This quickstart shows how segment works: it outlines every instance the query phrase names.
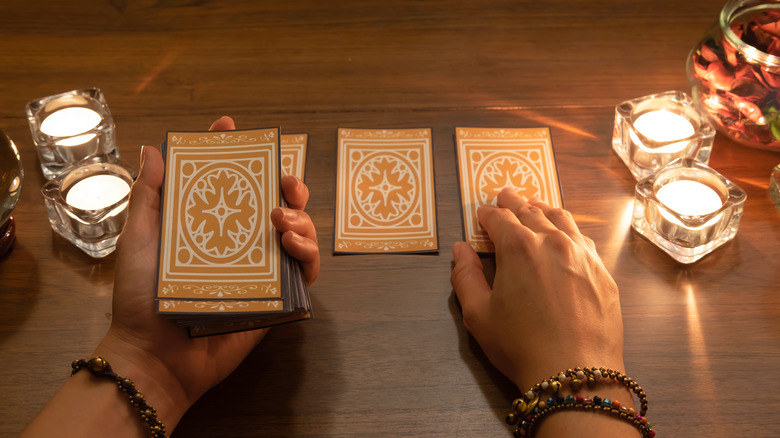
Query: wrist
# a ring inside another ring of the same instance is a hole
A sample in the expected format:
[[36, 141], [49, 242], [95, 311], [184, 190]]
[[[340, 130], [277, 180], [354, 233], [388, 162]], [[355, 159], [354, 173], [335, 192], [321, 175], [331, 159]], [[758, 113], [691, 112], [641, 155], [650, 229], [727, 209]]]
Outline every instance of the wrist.
[[532, 367], [527, 367], [516, 371], [510, 378], [523, 394], [536, 384], [552, 377], [556, 377], [560, 373], [577, 366], [606, 368], [621, 372], [625, 372], [624, 362], [621, 354], [614, 357], [607, 357], [603, 355], [593, 356], [597, 359], [589, 359], [589, 355], [581, 359], [576, 357], [558, 358], [544, 361], [540, 361]]
[[[587, 434], [598, 431], [605, 432], [607, 436], [622, 436], [639, 435], [652, 438], [655, 434], [645, 417], [648, 405], [646, 395], [639, 384], [621, 371], [611, 368], [577, 367], [567, 369], [532, 386], [513, 402], [512, 411], [506, 418], [507, 424], [516, 425], [515, 436], [536, 436], [536, 429], [540, 430], [538, 436], [576, 436], [583, 432]], [[582, 415], [585, 413], [599, 413], [604, 415]], [[638, 403], [634, 404], [634, 395], [636, 395]], [[545, 420], [549, 416], [553, 416], [551, 420]], [[540, 428], [540, 423], [546, 425]]]
[[135, 387], [144, 397], [147, 403], [157, 411], [157, 417], [165, 426], [168, 433], [172, 432], [179, 421], [192, 403], [178, 380], [162, 361], [136, 345], [123, 339], [110, 329], [93, 353], [92, 357], [99, 356], [104, 358], [111, 366], [114, 372], [121, 377], [126, 377], [133, 381]]

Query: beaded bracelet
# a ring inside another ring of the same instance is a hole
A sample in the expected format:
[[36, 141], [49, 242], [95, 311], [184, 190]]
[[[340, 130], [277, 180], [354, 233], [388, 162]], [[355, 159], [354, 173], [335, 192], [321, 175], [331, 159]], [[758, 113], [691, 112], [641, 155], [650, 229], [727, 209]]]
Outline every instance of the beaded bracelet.
[[568, 386], [574, 392], [579, 391], [585, 383], [590, 389], [597, 385], [597, 379], [610, 379], [622, 384], [637, 396], [640, 403], [640, 415], [645, 417], [648, 407], [647, 397], [641, 386], [628, 376], [618, 371], [603, 367], [599, 368], [594, 367], [588, 368], [577, 367], [573, 369], [568, 369], [535, 385], [520, 398], [514, 400], [512, 407], [514, 413], [509, 415], [527, 416], [536, 406], [541, 398], [540, 393], [548, 391], [556, 394], [569, 379]]
[[95, 357], [88, 360], [77, 360], [72, 363], [72, 376], [82, 369], [86, 369], [95, 376], [109, 378], [114, 380], [120, 390], [128, 395], [131, 404], [138, 409], [142, 419], [149, 426], [152, 438], [165, 438], [165, 428], [162, 422], [157, 419], [157, 413], [154, 408], [147, 404], [143, 396], [135, 387], [133, 383], [129, 378], [121, 377], [114, 373], [110, 365], [101, 357]]
[[644, 438], [653, 438], [656, 434], [644, 416], [635, 413], [633, 409], [621, 405], [619, 401], [612, 401], [608, 398], [602, 398], [595, 395], [592, 399], [588, 397], [569, 395], [565, 397], [560, 396], [555, 398], [552, 397], [539, 401], [532, 414], [518, 424], [514, 432], [514, 437], [533, 437], [535, 430], [543, 419], [550, 414], [565, 410], [577, 410], [589, 412], [599, 412], [627, 422], [637, 429]]

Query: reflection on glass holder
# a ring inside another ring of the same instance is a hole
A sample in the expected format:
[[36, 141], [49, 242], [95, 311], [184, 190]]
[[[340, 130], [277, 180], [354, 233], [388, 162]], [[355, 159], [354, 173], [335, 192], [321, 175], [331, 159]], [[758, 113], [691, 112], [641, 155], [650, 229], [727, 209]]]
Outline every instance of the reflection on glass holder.
[[126, 219], [130, 188], [137, 173], [108, 154], [92, 157], [75, 164], [60, 176], [47, 182], [42, 189], [49, 218], [53, 230], [67, 239], [90, 256], [97, 258], [103, 257], [114, 251], [117, 238], [123, 227]]
[[14, 219], [11, 215], [19, 200], [21, 193], [23, 183], [24, 175], [23, 167], [18, 149], [12, 140], [0, 129], [0, 257], [10, 250], [15, 240], [15, 234], [16, 228]]
[[769, 193], [772, 200], [779, 212], [780, 210], [780, 163], [774, 167], [770, 176], [770, 180]]
[[49, 180], [62, 174], [65, 169], [74, 163], [94, 155], [108, 155], [118, 159], [119, 153], [116, 145], [113, 120], [105, 98], [99, 88], [75, 90], [31, 101], [25, 107], [32, 136], [37, 150], [44, 176]]
[[746, 196], [744, 191], [710, 167], [693, 159], [687, 158], [674, 161], [656, 173], [638, 182], [636, 186], [632, 224], [633, 228], [680, 263], [693, 263], [733, 238], [737, 232]]
[[612, 145], [614, 150], [626, 165], [637, 180], [644, 178], [678, 158], [695, 158], [704, 164], [708, 162], [715, 134], [715, 130], [696, 108], [688, 95], [678, 91], [671, 91], [625, 101], [616, 107]]

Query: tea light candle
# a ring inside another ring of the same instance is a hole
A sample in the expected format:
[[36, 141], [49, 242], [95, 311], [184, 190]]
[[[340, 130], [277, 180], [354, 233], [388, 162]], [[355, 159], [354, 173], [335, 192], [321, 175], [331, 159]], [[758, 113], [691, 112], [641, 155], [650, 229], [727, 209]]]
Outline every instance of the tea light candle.
[[690, 158], [677, 159], [657, 172], [639, 181], [636, 186], [632, 225], [634, 229], [679, 262], [692, 263], [725, 243], [736, 235], [746, 196], [740, 188], [706, 165]]
[[[665, 110], [657, 110], [645, 113], [639, 116], [634, 123], [634, 127], [639, 133], [652, 140], [658, 142], [667, 142], [684, 139], [692, 136], [695, 132], [693, 125], [688, 119], [678, 114]], [[648, 150], [637, 136], [632, 132], [633, 138], [637, 145], [652, 153], [672, 153], [681, 151], [689, 143], [686, 141], [681, 141], [656, 148], [652, 150]]]
[[669, 183], [661, 187], [656, 194], [657, 199], [664, 205], [670, 209], [680, 214], [690, 216], [703, 216], [718, 210], [723, 204], [720, 197], [716, 191], [706, 185], [696, 181], [686, 180], [678, 180]]
[[130, 192], [130, 186], [124, 179], [111, 175], [95, 175], [84, 179], [76, 183], [68, 191], [66, 195], [66, 203], [75, 208], [86, 210], [98, 210], [109, 207], [123, 199]]
[[70, 107], [56, 111], [44, 119], [40, 127], [41, 132], [50, 136], [61, 137], [70, 137], [79, 135], [91, 130], [98, 126], [103, 119], [98, 113], [91, 109], [82, 107]]
[[113, 120], [102, 92], [96, 88], [91, 89], [75, 90], [34, 100], [27, 104], [26, 112], [31, 132], [38, 154], [44, 176], [48, 179], [52, 179], [68, 171], [69, 167], [82, 160], [97, 155], [109, 155], [117, 159], [119, 155], [115, 140]]
[[131, 185], [136, 175], [135, 171], [112, 157], [105, 155], [98, 155], [83, 161], [66, 173], [48, 181], [41, 189], [52, 229], [92, 257], [103, 257], [114, 251], [117, 239], [126, 221], [129, 196]]
[[690, 97], [684, 93], [674, 91], [642, 97], [624, 102], [616, 107], [615, 123], [612, 142], [613, 148], [637, 180], [648, 176], [678, 158], [694, 158], [703, 163], [708, 162], [715, 134], [715, 130], [703, 116], [699, 113]]

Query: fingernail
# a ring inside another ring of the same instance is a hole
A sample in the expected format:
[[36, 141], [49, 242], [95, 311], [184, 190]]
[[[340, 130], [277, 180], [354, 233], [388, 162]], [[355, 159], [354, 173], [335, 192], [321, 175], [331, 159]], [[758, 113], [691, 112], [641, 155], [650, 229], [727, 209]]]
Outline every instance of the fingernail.
[[146, 155], [146, 153], [145, 148], [147, 147], [142, 145], [141, 147], [140, 158], [140, 168], [143, 169], [143, 166], [145, 161]]
[[461, 255], [462, 249], [460, 243], [461, 242], [456, 242], [453, 247], [453, 258], [456, 263], [457, 263]]
[[294, 244], [298, 245], [302, 243], [301, 242], [302, 236], [301, 236], [294, 231], [290, 230], [287, 231], [283, 233], [286, 237], [288, 245], [289, 244]]
[[277, 210], [280, 211], [281, 215], [280, 219], [286, 222], [291, 221], [293, 221], [296, 217], [295, 211], [291, 209], [286, 207], [277, 207], [273, 210]]

